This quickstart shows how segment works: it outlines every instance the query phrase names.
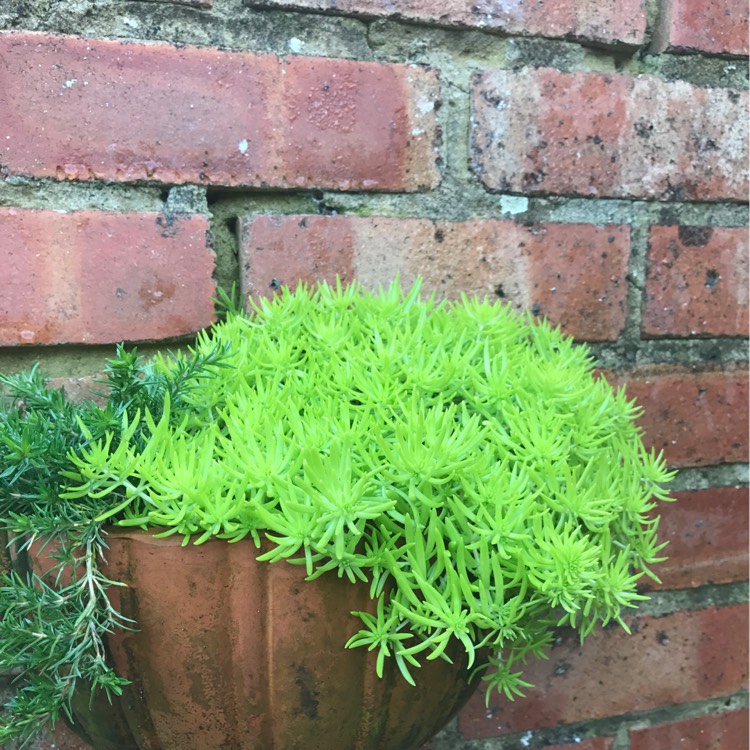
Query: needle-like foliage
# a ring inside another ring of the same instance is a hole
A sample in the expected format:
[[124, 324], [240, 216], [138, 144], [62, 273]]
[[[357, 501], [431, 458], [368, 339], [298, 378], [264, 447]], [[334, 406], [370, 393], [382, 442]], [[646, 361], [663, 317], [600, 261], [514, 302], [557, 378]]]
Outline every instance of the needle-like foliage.
[[[586, 636], [598, 623], [623, 622], [620, 611], [643, 599], [636, 584], [662, 558], [654, 507], [668, 496], [662, 485], [670, 479], [662, 458], [645, 450], [636, 424], [637, 406], [594, 374], [589, 352], [546, 324], [485, 301], [438, 302], [420, 297], [419, 283], [406, 293], [396, 284], [378, 293], [324, 284], [314, 290], [303, 286], [258, 303], [247, 316], [231, 310], [224, 321], [198, 337], [192, 358], [156, 361], [148, 378], [164, 384], [147, 393], [124, 372], [117, 398], [131, 407], [96, 415], [96, 430], [79, 423], [78, 443], [48, 485], [45, 502], [63, 515], [76, 507], [97, 508], [93, 523], [158, 528], [198, 544], [214, 536], [231, 543], [246, 538], [270, 542], [261, 559], [302, 565], [311, 579], [326, 573], [369, 584], [375, 614], [357, 613], [362, 625], [346, 645], [377, 651], [377, 671], [392, 657], [408, 682], [423, 659], [449, 658], [449, 643], [461, 644], [470, 665], [485, 671], [488, 685], [511, 698], [523, 694], [522, 665], [530, 657], [543, 657], [558, 624], [569, 624]], [[33, 534], [33, 525], [15, 522], [17, 530]]]
[[[148, 362], [120, 345], [105, 367], [104, 392], [99, 400], [75, 403], [65, 397], [63, 390], [48, 388], [36, 367], [26, 374], [0, 377], [5, 393], [5, 408], [0, 409], [0, 539], [8, 539], [15, 570], [0, 577], [0, 668], [14, 673], [16, 691], [0, 716], [0, 748], [14, 738], [26, 744], [42, 726], [64, 712], [71, 717], [71, 703], [76, 689], [103, 690], [109, 698], [119, 695], [127, 681], [117, 676], [106, 660], [105, 635], [134, 625], [111, 607], [106, 589], [119, 583], [107, 579], [98, 568], [106, 553], [106, 530], [97, 517], [109, 510], [113, 499], [106, 494], [66, 501], [60, 497], [72, 466], [70, 456], [85, 449], [102, 449], [116, 455], [118, 449], [140, 450], [148, 436], [133, 416], [145, 412], [163, 420], [165, 405], [172, 404], [172, 413], [181, 413], [188, 393], [208, 377], [221, 364], [222, 351], [218, 348], [182, 356]], [[49, 570], [42, 578], [30, 568], [27, 552], [31, 545], [48, 557]]]

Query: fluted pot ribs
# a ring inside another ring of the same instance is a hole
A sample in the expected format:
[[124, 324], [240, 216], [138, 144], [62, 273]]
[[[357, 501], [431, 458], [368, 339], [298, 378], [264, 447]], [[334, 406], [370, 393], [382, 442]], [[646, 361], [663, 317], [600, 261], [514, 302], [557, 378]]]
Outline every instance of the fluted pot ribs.
[[114, 530], [109, 536], [105, 575], [128, 585], [109, 589], [112, 604], [137, 622], [137, 632], [120, 631], [108, 638], [108, 648], [117, 672], [132, 681], [112, 707], [101, 695], [89, 710], [89, 695], [81, 695], [76, 702], [76, 730], [98, 750], [414, 750], [439, 730], [473, 692], [462, 653], [455, 651], [454, 665], [437, 658], [412, 671], [417, 687], [405, 683], [394, 661], [387, 659], [382, 680], [375, 673], [375, 651], [343, 648], [362, 623], [349, 612], [375, 610], [366, 584], [353, 584], [330, 573], [306, 582], [304, 566], [256, 561], [258, 551], [249, 539], [232, 544], [219, 540], [183, 547], [179, 537], [155, 538], [151, 532]]

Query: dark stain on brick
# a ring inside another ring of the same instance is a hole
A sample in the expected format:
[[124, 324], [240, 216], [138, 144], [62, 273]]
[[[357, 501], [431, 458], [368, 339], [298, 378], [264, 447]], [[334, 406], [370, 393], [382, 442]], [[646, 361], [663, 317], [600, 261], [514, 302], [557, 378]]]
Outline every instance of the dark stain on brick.
[[524, 173], [523, 178], [523, 184], [527, 187], [532, 187], [540, 184], [544, 181], [545, 177], [544, 173], [540, 171], [534, 171], [530, 172]]
[[441, 243], [443, 242], [445, 237], [444, 232], [442, 229], [435, 229], [434, 234], [434, 238], [436, 242]]
[[709, 288], [714, 288], [717, 284], [720, 278], [720, 274], [714, 269], [709, 269], [706, 274], [705, 286]]
[[176, 221], [175, 215], [171, 213], [165, 213], [156, 218], [156, 223], [159, 228], [160, 233], [162, 237], [167, 238], [175, 237], [176, 233], [176, 229], [175, 225]]
[[688, 187], [693, 188], [694, 186], [687, 184], [681, 185], [674, 186], [670, 184], [664, 192], [665, 199], [676, 201], [684, 201], [689, 199], [689, 194]]
[[569, 670], [571, 665], [565, 661], [561, 660], [556, 663], [554, 670], [554, 674], [560, 676], [558, 675], [563, 675]]
[[704, 247], [710, 240], [713, 234], [713, 228], [709, 227], [691, 226], [678, 226], [678, 236], [681, 243], [687, 247]]
[[498, 108], [502, 106], [504, 102], [503, 98], [499, 95], [486, 89], [482, 89], [480, 92], [480, 97], [492, 107], [494, 108]]
[[297, 715], [302, 714], [311, 719], [316, 719], [318, 715], [318, 708], [319, 704], [318, 697], [318, 692], [313, 689], [310, 683], [310, 676], [304, 665], [298, 665], [296, 669], [295, 683], [299, 689], [299, 707], [294, 709]]
[[678, 242], [672, 239], [667, 243], [667, 249], [672, 260], [665, 260], [664, 265], [668, 268], [672, 268], [675, 260], [677, 260], [680, 254], [680, 250]]

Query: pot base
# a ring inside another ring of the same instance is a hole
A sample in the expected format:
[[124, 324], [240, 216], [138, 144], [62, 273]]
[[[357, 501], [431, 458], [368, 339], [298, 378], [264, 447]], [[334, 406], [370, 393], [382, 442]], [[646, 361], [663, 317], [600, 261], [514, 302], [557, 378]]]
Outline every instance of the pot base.
[[219, 540], [183, 547], [178, 537], [156, 538], [150, 532], [113, 530], [106, 540], [109, 546], [104, 574], [128, 585], [108, 590], [114, 607], [137, 622], [137, 632], [120, 631], [107, 639], [115, 671], [132, 682], [113, 706], [100, 694], [90, 712], [87, 693], [75, 705], [76, 724], [72, 726], [97, 750], [382, 750], [416, 750], [450, 720], [477, 686], [469, 683], [464, 654], [457, 643], [454, 665], [437, 658], [412, 671], [416, 688], [405, 682], [393, 660], [387, 658], [382, 680], [375, 673], [375, 653], [343, 646], [362, 624], [350, 611], [375, 611], [367, 586], [328, 574], [306, 582], [304, 566], [257, 561], [257, 547], [248, 539], [232, 544]]

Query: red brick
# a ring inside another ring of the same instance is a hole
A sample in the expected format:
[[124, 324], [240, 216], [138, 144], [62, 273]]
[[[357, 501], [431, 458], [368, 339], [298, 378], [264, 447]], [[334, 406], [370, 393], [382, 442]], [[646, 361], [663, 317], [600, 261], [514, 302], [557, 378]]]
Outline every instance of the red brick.
[[628, 396], [635, 399], [645, 410], [639, 422], [645, 432], [645, 443], [659, 451], [663, 450], [669, 464], [678, 467], [699, 466], [746, 461], [748, 456], [748, 373], [742, 370], [712, 371], [678, 371], [668, 367], [658, 367], [648, 370], [619, 376], [617, 381], [626, 385]]
[[591, 720], [733, 694], [746, 685], [748, 650], [748, 612], [746, 604], [733, 606], [681, 612], [659, 618], [645, 616], [626, 619], [632, 631], [630, 636], [617, 626], [596, 631], [581, 646], [578, 634], [566, 633], [552, 650], [548, 661], [539, 660], [529, 664], [524, 676], [536, 686], [525, 691], [527, 698], [512, 702], [495, 694], [486, 709], [482, 689], [475, 694], [460, 715], [459, 723], [462, 734], [468, 738], [485, 738], [512, 732]]
[[668, 82], [654, 77], [593, 73], [564, 73], [551, 69], [529, 69], [519, 72], [488, 69], [474, 76], [473, 105], [473, 144], [475, 168], [487, 188], [507, 192], [692, 200], [747, 199], [747, 91], [699, 88], [682, 81]]
[[667, 561], [655, 567], [654, 571], [662, 581], [661, 585], [649, 584], [649, 588], [678, 589], [748, 580], [748, 489], [739, 487], [718, 487], [705, 490], [674, 493], [675, 503], [660, 504], [660, 538], [670, 541], [666, 549]]
[[338, 275], [344, 283], [352, 282], [355, 275], [355, 252], [352, 225], [359, 222], [356, 218], [320, 216], [277, 216], [259, 215], [244, 218], [240, 224], [241, 287], [244, 294], [249, 294], [256, 298], [269, 295], [281, 285], [294, 286], [299, 282], [334, 281]]
[[655, 36], [654, 44], [656, 51], [713, 53], [740, 56], [748, 56], [748, 5], [746, 0], [666, 0], [661, 10], [661, 20]]
[[750, 325], [748, 297], [748, 254], [750, 250], [747, 228], [677, 226], [656, 226], [651, 228], [643, 316], [643, 333], [647, 336], [746, 336]]
[[0, 266], [4, 269], [0, 282], [0, 345], [77, 343], [98, 344], [132, 340], [151, 340], [188, 335], [208, 325], [212, 321], [215, 286], [212, 278], [214, 259], [206, 244], [207, 220], [201, 216], [167, 216], [157, 213], [117, 213], [101, 211], [83, 211], [66, 214], [43, 210], [0, 209]]
[[345, 190], [413, 190], [438, 184], [435, 108], [439, 101], [436, 73], [424, 68], [335, 59], [263, 55], [167, 45], [85, 39], [29, 33], [1, 33], [0, 38], [0, 112], [0, 161], [8, 173], [81, 180], [94, 179], [302, 188], [323, 187]]
[[543, 750], [610, 750], [613, 746], [614, 738], [606, 737], [598, 737], [589, 739], [577, 741], [573, 743], [567, 743], [563, 745], [545, 745]]
[[453, 300], [463, 292], [508, 301], [519, 309], [534, 308], [575, 338], [594, 340], [615, 340], [625, 324], [627, 259], [630, 251], [629, 227], [558, 224], [523, 226], [510, 221], [490, 220], [455, 222], [379, 217], [325, 216], [256, 216], [246, 217], [241, 224], [241, 258], [243, 291], [259, 297], [280, 283], [292, 286], [298, 281], [333, 280], [338, 273], [345, 282], [355, 277], [371, 288], [391, 282], [398, 272], [404, 285], [410, 285], [419, 274], [425, 279], [426, 288], [438, 290], [439, 295]]
[[745, 709], [721, 714], [692, 718], [656, 726], [629, 730], [631, 750], [748, 750], [748, 711]]
[[54, 734], [42, 740], [35, 750], [92, 750], [91, 746], [85, 742], [75, 734], [61, 720], [56, 723]]
[[370, 17], [391, 17], [433, 25], [469, 27], [500, 31], [506, 33], [552, 37], [570, 37], [599, 44], [637, 46], [643, 43], [646, 29], [646, 14], [643, 0], [606, 0], [596, 3], [591, 0], [558, 0], [554, 3], [525, 2], [498, 2], [494, 0], [411, 0], [397, 3], [379, 0], [271, 0], [245, 0], [245, 4], [254, 7], [276, 7], [323, 11]]

